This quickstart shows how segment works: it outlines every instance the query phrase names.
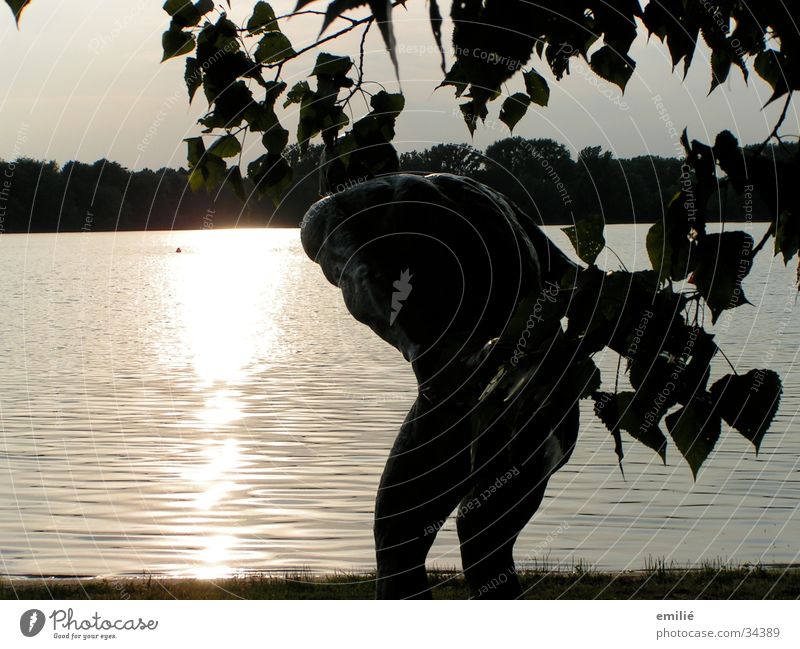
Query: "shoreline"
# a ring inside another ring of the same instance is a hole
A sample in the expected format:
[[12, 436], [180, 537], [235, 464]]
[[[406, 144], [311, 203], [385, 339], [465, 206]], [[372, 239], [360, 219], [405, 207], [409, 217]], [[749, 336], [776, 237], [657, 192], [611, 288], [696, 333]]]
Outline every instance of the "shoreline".
[[[0, 577], [0, 599], [65, 599], [69, 600], [192, 599], [373, 599], [375, 573], [349, 573], [313, 574], [307, 571], [279, 571], [242, 574], [214, 579], [149, 575], [116, 577]], [[797, 599], [800, 595], [800, 564], [775, 564], [771, 565], [714, 566], [691, 567], [664, 566], [628, 571], [595, 571], [577, 566], [570, 570], [522, 570], [518, 573], [527, 599]], [[434, 599], [468, 599], [468, 591], [460, 570], [429, 570], [429, 579]]]
[[[59, 234], [97, 234], [120, 233], [148, 233], [187, 232], [213, 230], [217, 231], [226, 230], [242, 230], [247, 229], [258, 230], [277, 229], [275, 230], [299, 229], [300, 224], [280, 222], [275, 224], [256, 225], [252, 224], [239, 225], [224, 225], [211, 228], [205, 228], [200, 225], [189, 227], [169, 227], [135, 228], [95, 228], [88, 230], [78, 228], [72, 229], [54, 230], [50, 229], [42, 230], [37, 229], [33, 230], [4, 229], [0, 230], [1, 235]], [[755, 224], [769, 225], [773, 220], [768, 217], [750, 219], [740, 218], [725, 219], [724, 225]], [[604, 225], [651, 226], [657, 221], [647, 220], [627, 221], [610, 218], [604, 221]], [[547, 223], [536, 223], [541, 227], [556, 227], [573, 226], [574, 222], [561, 219], [557, 219]], [[721, 224], [720, 220], [710, 220], [706, 223], [710, 225]]]

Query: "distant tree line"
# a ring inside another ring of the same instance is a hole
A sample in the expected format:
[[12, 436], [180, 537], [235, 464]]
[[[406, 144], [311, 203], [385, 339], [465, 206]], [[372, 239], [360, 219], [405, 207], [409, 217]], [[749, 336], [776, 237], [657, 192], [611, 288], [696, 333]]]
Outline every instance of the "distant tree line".
[[[308, 206], [319, 198], [318, 168], [322, 146], [317, 144], [301, 154], [299, 147], [290, 147], [285, 154], [294, 170], [293, 186], [277, 209], [268, 199], [256, 200], [254, 196], [243, 204], [228, 184], [211, 194], [189, 190], [187, 169], [169, 169], [130, 171], [114, 161], [102, 160], [89, 164], [73, 161], [60, 166], [54, 162], [22, 158], [15, 161], [0, 161], [0, 232], [73, 232], [88, 231], [198, 229], [216, 227], [297, 226]], [[646, 155], [621, 159], [597, 146], [584, 148], [574, 160], [565, 146], [550, 139], [528, 139], [512, 137], [493, 142], [484, 152], [467, 144], [439, 144], [423, 150], [400, 154], [400, 169], [411, 173], [448, 172], [475, 178], [505, 193], [542, 224], [567, 224], [584, 214], [600, 214], [609, 223], [652, 222], [662, 217], [663, 207], [678, 190], [683, 164], [680, 159]], [[711, 210], [729, 221], [745, 220], [740, 198], [731, 191], [721, 191], [722, 209]], [[799, 155], [797, 144], [771, 148], [766, 152], [779, 160]], [[751, 216], [755, 221], [773, 218], [758, 202]], [[252, 187], [245, 182], [245, 190], [249, 196]]]

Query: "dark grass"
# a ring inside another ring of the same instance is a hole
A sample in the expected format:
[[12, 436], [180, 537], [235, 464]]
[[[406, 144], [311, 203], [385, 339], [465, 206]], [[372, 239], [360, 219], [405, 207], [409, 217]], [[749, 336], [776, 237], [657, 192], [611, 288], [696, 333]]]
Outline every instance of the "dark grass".
[[[592, 572], [578, 568], [570, 571], [527, 571], [519, 573], [527, 599], [796, 599], [800, 597], [800, 567], [761, 566], [715, 567], [685, 569], [658, 567], [627, 573]], [[151, 576], [110, 579], [5, 579], [0, 582], [0, 599], [282, 599], [373, 599], [374, 576], [367, 574], [339, 574], [320, 576], [302, 572], [291, 574], [251, 574], [220, 579], [188, 579]], [[466, 599], [469, 595], [462, 575], [454, 571], [433, 571], [430, 576], [434, 599]]]

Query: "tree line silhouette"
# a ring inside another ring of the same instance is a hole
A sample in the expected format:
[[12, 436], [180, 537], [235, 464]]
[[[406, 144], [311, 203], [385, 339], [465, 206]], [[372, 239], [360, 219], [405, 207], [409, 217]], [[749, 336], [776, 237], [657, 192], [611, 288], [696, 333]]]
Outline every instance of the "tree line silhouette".
[[[243, 204], [228, 183], [211, 193], [189, 189], [189, 171], [184, 168], [131, 171], [116, 162], [102, 159], [90, 164], [72, 161], [60, 166], [55, 162], [21, 158], [14, 161], [0, 161], [0, 232], [57, 232], [194, 229], [217, 227], [297, 226], [307, 208], [320, 197], [318, 174], [322, 145], [313, 145], [304, 152], [294, 145], [284, 153], [294, 172], [291, 188], [277, 207], [267, 198], [257, 199], [248, 180], [244, 180], [248, 200]], [[503, 192], [544, 225], [569, 224], [588, 214], [598, 214], [608, 223], [653, 222], [662, 218], [664, 207], [679, 189], [682, 159], [645, 155], [622, 159], [598, 146], [584, 148], [574, 159], [564, 145], [549, 139], [528, 139], [512, 136], [489, 145], [484, 152], [468, 144], [438, 144], [424, 150], [400, 153], [400, 170], [419, 173], [446, 172], [472, 177]], [[725, 188], [719, 193], [725, 208], [726, 220], [769, 220], [775, 217], [759, 202], [746, 215], [735, 192]], [[765, 153], [778, 161], [798, 157], [798, 144], [769, 147]], [[711, 214], [719, 213], [712, 205]]]

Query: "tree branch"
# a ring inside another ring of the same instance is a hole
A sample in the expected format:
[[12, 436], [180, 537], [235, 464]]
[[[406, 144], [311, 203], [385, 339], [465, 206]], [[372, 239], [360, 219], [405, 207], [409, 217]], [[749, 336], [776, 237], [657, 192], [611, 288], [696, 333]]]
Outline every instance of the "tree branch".
[[793, 91], [789, 91], [781, 114], [770, 135], [762, 143], [756, 151], [755, 154], [757, 156], [761, 155], [769, 142], [774, 138], [778, 138], [778, 132], [786, 118], [789, 106], [793, 95]]

